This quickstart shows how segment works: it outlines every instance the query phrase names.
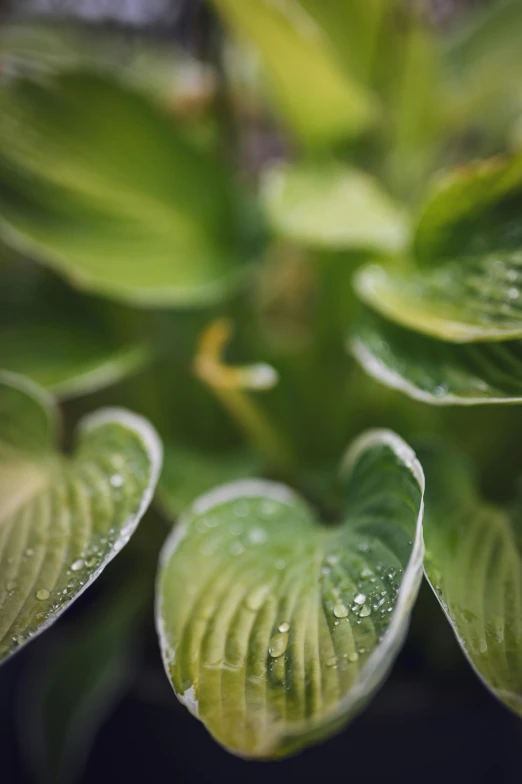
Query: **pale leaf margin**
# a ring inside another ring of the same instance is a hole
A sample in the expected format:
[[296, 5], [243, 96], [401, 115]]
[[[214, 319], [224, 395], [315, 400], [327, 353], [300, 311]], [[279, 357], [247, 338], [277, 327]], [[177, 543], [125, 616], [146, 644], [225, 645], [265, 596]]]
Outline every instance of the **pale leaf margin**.
[[[346, 347], [349, 354], [353, 356], [367, 374], [380, 383], [387, 387], [398, 391], [418, 401], [432, 405], [441, 406], [453, 405], [464, 406], [489, 405], [491, 404], [514, 405], [522, 403], [522, 396], [504, 397], [487, 397], [483, 396], [471, 397], [464, 397], [448, 392], [439, 396], [425, 391], [407, 380], [398, 372], [392, 369], [371, 351], [359, 337], [352, 337], [347, 342]], [[448, 344], [453, 347], [460, 344]]]
[[[410, 615], [422, 581], [424, 556], [423, 528], [425, 481], [423, 469], [414, 451], [404, 440], [391, 430], [377, 429], [365, 432], [352, 443], [341, 462], [341, 477], [348, 477], [359, 459], [367, 450], [380, 445], [389, 447], [411, 472], [419, 487], [421, 494], [414, 539], [409, 561], [402, 578], [391, 620], [382, 641], [368, 659], [352, 689], [321, 721], [307, 720], [296, 722], [282, 733], [274, 729], [268, 759], [277, 757], [277, 748], [285, 744], [285, 756], [307, 745], [321, 740], [328, 734], [340, 730], [344, 724], [360, 712], [387, 675], [404, 642], [409, 626]], [[299, 495], [286, 485], [262, 479], [244, 479], [217, 487], [195, 500], [188, 511], [182, 515], [165, 542], [158, 563], [155, 600], [155, 620], [162, 658], [167, 678], [172, 685], [168, 669], [170, 646], [162, 613], [161, 580], [163, 570], [186, 535], [191, 516], [207, 513], [217, 504], [241, 498], [259, 497], [290, 504], [303, 502]], [[174, 691], [178, 700], [199, 720], [198, 705], [192, 686], [182, 695]], [[236, 749], [227, 749], [240, 757]], [[303, 744], [303, 735], [309, 740]]]

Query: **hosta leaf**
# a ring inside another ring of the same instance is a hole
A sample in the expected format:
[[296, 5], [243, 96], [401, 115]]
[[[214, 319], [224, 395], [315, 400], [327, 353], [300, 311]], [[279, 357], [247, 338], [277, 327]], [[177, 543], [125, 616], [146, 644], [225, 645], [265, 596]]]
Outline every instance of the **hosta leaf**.
[[[232, 29], [256, 50], [269, 80], [274, 101], [292, 131], [308, 144], [323, 144], [359, 133], [367, 126], [374, 114], [371, 96], [345, 72], [328, 39], [309, 13], [295, 0], [214, 0], [214, 4]], [[306, 100], [303, 100], [303, 85], [306, 85]]]
[[3, 371], [0, 378], [0, 660], [5, 658], [52, 623], [97, 576], [129, 539], [150, 501], [161, 463], [161, 445], [155, 432], [145, 420], [120, 409], [106, 409], [88, 417], [80, 424], [75, 452], [70, 458], [60, 455], [54, 446], [56, 412], [43, 390], [26, 380]]
[[363, 268], [356, 276], [355, 283], [359, 296], [376, 311], [399, 324], [440, 339], [458, 343], [489, 340], [505, 340], [522, 337], [522, 249], [516, 252], [463, 259], [426, 273], [416, 271], [400, 272], [374, 265]]
[[522, 225], [520, 218], [522, 207], [522, 154], [511, 157], [501, 157], [475, 162], [455, 170], [443, 176], [428, 197], [418, 221], [415, 238], [415, 252], [417, 260], [425, 266], [438, 266], [446, 260], [452, 260], [458, 257], [480, 257], [490, 254], [504, 254], [522, 248]]
[[377, 430], [362, 437], [348, 454], [342, 476], [345, 511], [338, 526], [318, 523], [310, 507], [287, 487], [258, 480], [248, 480], [225, 485], [196, 500], [164, 546], [157, 588], [157, 623], [165, 665], [177, 696], [201, 720], [221, 744], [244, 757], [271, 757], [285, 755], [338, 729], [361, 708], [385, 676], [401, 644], [420, 581], [422, 553], [423, 472], [411, 449], [396, 434]]
[[396, 271], [373, 265], [362, 270], [356, 280], [356, 287], [363, 300], [380, 313], [401, 325], [415, 329], [428, 335], [453, 342], [467, 342], [483, 340], [503, 340], [522, 337], [522, 234], [520, 216], [522, 205], [522, 155], [509, 160], [481, 162], [446, 178], [429, 200], [419, 220], [414, 243], [417, 258], [426, 268]]
[[66, 398], [94, 391], [114, 383], [141, 368], [147, 360], [147, 350], [139, 345], [129, 345], [118, 348], [111, 347], [101, 334], [71, 324], [33, 323], [8, 326], [0, 329], [0, 367], [28, 377], [61, 398]]
[[480, 498], [472, 469], [462, 456], [437, 447], [422, 450], [422, 457], [425, 462], [428, 488], [425, 519], [426, 574], [452, 626], [464, 652], [479, 676], [498, 698], [522, 717], [522, 567], [520, 502], [510, 511], [490, 504]]
[[372, 314], [366, 314], [359, 322], [349, 345], [350, 350], [367, 372], [382, 383], [399, 390], [416, 399], [433, 404], [448, 404], [509, 403], [522, 402], [522, 340], [496, 342], [457, 344], [431, 338], [401, 327]]
[[347, 248], [368, 248], [386, 252], [398, 252], [403, 249], [407, 236], [405, 217], [399, 208], [372, 177], [361, 171], [333, 162], [329, 164], [303, 164], [296, 166], [280, 165], [268, 170], [263, 187], [264, 204], [269, 219], [276, 230], [285, 237], [306, 245], [338, 249]]
[[462, 113], [469, 124], [470, 114], [474, 122], [487, 127], [505, 118], [513, 108], [514, 101], [522, 97], [520, 78], [520, 69], [522, 65], [522, 54], [520, 43], [522, 32], [522, 7], [519, 0], [499, 0], [473, 8], [463, 18], [463, 22], [445, 35], [446, 59], [455, 79]]
[[0, 230], [5, 241], [30, 253], [61, 272], [80, 287], [141, 305], [190, 304], [214, 298], [228, 288], [239, 267], [234, 200], [231, 185], [222, 169], [211, 156], [192, 143], [176, 124], [141, 93], [93, 72], [72, 71], [51, 77], [41, 84], [25, 79], [14, 82], [0, 94], [0, 209]]

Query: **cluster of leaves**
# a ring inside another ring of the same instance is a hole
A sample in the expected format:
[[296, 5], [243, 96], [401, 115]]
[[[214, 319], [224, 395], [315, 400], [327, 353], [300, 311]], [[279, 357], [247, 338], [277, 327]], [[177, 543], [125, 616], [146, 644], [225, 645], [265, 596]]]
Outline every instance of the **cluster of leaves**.
[[[179, 53], [132, 49], [117, 39], [91, 41], [86, 33], [14, 24], [0, 34], [0, 278], [0, 657], [5, 659], [52, 622], [94, 579], [127, 542], [153, 498], [162, 518], [176, 523], [162, 551], [156, 589], [157, 627], [165, 668], [178, 697], [224, 746], [243, 756], [272, 757], [286, 755], [339, 729], [362, 708], [386, 675], [404, 638], [424, 570], [474, 669], [501, 700], [522, 715], [522, 576], [519, 501], [507, 511], [480, 496], [507, 497], [521, 466], [520, 415], [511, 407], [476, 409], [476, 404], [522, 402], [522, 181], [520, 59], [521, 8], [517, 0], [504, 0], [441, 39], [401, 0], [325, 3], [314, 0], [212, 0], [220, 34], [204, 63]], [[93, 663], [98, 645], [122, 652], [143, 602], [123, 602], [118, 594], [113, 613], [88, 627]], [[65, 446], [70, 445], [70, 426], [97, 402], [129, 404], [139, 415], [109, 406], [81, 419], [72, 455], [59, 450], [59, 400], [66, 418]], [[335, 466], [348, 440], [365, 426], [394, 426], [410, 438], [435, 431], [440, 440], [419, 442], [417, 454], [393, 431], [375, 428], [357, 438], [336, 472]], [[104, 657], [91, 680], [96, 688], [118, 668]], [[154, 562], [158, 552], [137, 543], [141, 563]], [[461, 442], [479, 469], [445, 440], [447, 435]], [[131, 579], [133, 598], [148, 593]], [[263, 150], [271, 145], [281, 151], [277, 161]], [[455, 415], [447, 404], [473, 406]], [[230, 363], [225, 354], [235, 326]], [[158, 524], [151, 511], [144, 526]]]

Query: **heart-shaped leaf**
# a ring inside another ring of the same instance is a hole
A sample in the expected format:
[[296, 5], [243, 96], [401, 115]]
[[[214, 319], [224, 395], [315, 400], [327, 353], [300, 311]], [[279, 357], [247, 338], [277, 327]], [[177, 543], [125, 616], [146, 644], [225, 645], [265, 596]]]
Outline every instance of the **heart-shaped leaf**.
[[144, 346], [129, 345], [119, 348], [111, 348], [101, 334], [72, 324], [36, 322], [9, 326], [0, 330], [0, 367], [27, 377], [63, 399], [95, 391], [110, 385], [140, 369], [146, 362], [147, 352]]
[[97, 576], [128, 541], [150, 501], [161, 465], [161, 445], [155, 432], [145, 420], [124, 410], [106, 409], [89, 416], [81, 423], [74, 456], [61, 456], [55, 449], [56, 412], [45, 392], [27, 380], [3, 371], [0, 377], [0, 660], [4, 659], [52, 623]]
[[8, 85], [0, 95], [0, 174], [1, 206], [0, 230], [5, 241], [30, 253], [59, 271], [78, 286], [139, 305], [191, 304], [215, 298], [225, 292], [241, 266], [233, 186], [218, 162], [190, 140], [174, 121], [141, 93], [99, 74], [72, 70], [49, 78], [42, 84], [24, 78]]
[[[308, 144], [323, 144], [359, 133], [369, 124], [374, 113], [372, 96], [344, 70], [324, 32], [309, 13], [295, 0], [214, 0], [214, 4], [232, 30], [255, 49], [270, 83], [271, 91], [278, 108], [292, 131]], [[306, 84], [306, 100], [303, 100], [302, 86]]]
[[522, 716], [522, 519], [520, 513], [520, 500], [510, 511], [492, 505], [480, 498], [472, 468], [462, 455], [437, 447], [422, 449], [422, 458], [426, 468], [427, 488], [425, 526], [426, 560], [426, 575], [450, 622], [465, 654], [481, 679], [501, 701]]
[[520, 217], [522, 206], [522, 155], [514, 158], [480, 162], [446, 177], [430, 197], [417, 226], [414, 244], [417, 260], [426, 268], [397, 271], [373, 265], [362, 270], [356, 278], [356, 287], [361, 298], [374, 309], [397, 323], [439, 339], [457, 342], [504, 340], [522, 337], [522, 231]]
[[349, 349], [367, 372], [383, 384], [399, 390], [418, 400], [434, 404], [452, 404], [469, 405], [481, 403], [509, 403], [522, 402], [522, 340], [497, 342], [457, 344], [430, 338], [399, 326], [367, 312], [357, 325], [354, 337], [350, 340]]
[[403, 249], [407, 236], [405, 217], [399, 208], [372, 177], [358, 170], [333, 162], [329, 165], [303, 164], [298, 166], [280, 165], [268, 170], [263, 187], [263, 195], [267, 215], [275, 229], [283, 236], [305, 245], [338, 249], [347, 248], [368, 248], [387, 253], [398, 252]]
[[178, 698], [202, 721], [219, 742], [234, 752], [246, 757], [271, 757], [285, 755], [340, 728], [367, 700], [385, 676], [401, 644], [421, 578], [423, 546], [422, 540], [423, 474], [412, 450], [396, 434], [378, 430], [359, 438], [346, 457], [342, 478], [345, 509], [339, 525], [318, 524], [310, 506], [285, 486], [253, 479], [222, 486], [195, 501], [164, 546], [157, 588], [157, 623], [165, 666]]

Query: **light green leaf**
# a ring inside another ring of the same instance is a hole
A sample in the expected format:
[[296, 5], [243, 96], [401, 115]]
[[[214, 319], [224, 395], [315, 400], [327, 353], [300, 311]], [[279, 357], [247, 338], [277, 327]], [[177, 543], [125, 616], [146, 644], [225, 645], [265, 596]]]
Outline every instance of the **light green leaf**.
[[288, 754], [335, 731], [359, 711], [387, 673], [401, 645], [421, 578], [423, 474], [413, 452], [399, 437], [388, 431], [374, 431], [358, 439], [346, 457], [341, 478], [345, 507], [338, 525], [319, 524], [311, 508], [288, 487], [259, 480], [248, 480], [222, 486], [195, 501], [164, 546], [157, 588], [157, 625], [166, 669], [178, 698], [194, 713], [221, 744], [241, 756], [269, 758]]
[[393, 270], [374, 265], [360, 271], [355, 282], [358, 293], [367, 304], [392, 321], [431, 336], [456, 343], [477, 341], [504, 340], [522, 337], [522, 224], [519, 217], [522, 206], [522, 155], [513, 158], [478, 163], [445, 178], [428, 200], [419, 221], [415, 237], [416, 258], [426, 269]]
[[[274, 101], [292, 131], [305, 143], [315, 145], [327, 144], [359, 133], [367, 127], [374, 113], [372, 98], [366, 90], [350, 78], [344, 69], [328, 39], [310, 14], [295, 0], [214, 0], [214, 4], [233, 31], [256, 50], [269, 80]], [[303, 85], [307, 91], [304, 99]]]
[[161, 464], [161, 445], [155, 432], [145, 420], [124, 410], [106, 409], [87, 417], [80, 425], [74, 454], [70, 457], [61, 456], [55, 448], [56, 410], [44, 391], [27, 380], [3, 371], [0, 376], [0, 658], [4, 659], [50, 625], [97, 576], [129, 539], [151, 499]]
[[502, 341], [522, 337], [522, 250], [508, 254], [492, 254], [484, 257], [460, 260], [442, 268], [424, 273], [412, 270], [408, 273], [373, 265], [364, 268], [356, 274], [355, 285], [359, 295], [369, 306], [396, 323], [433, 337], [457, 343], [480, 341]]
[[366, 314], [359, 322], [349, 343], [350, 350], [365, 370], [383, 384], [399, 390], [414, 398], [428, 403], [441, 405], [450, 404], [470, 405], [482, 403], [522, 403], [522, 340], [496, 342], [457, 344], [430, 338], [399, 326], [371, 314]]
[[27, 80], [17, 80], [0, 93], [0, 232], [5, 242], [28, 252], [57, 270], [80, 287], [139, 305], [193, 304], [221, 296], [239, 274], [240, 254], [232, 184], [216, 161], [190, 140], [179, 127], [141, 93], [95, 73], [76, 71], [57, 75], [41, 84]]
[[80, 328], [73, 324], [45, 323], [30, 323], [8, 326], [0, 329], [0, 368], [26, 376], [63, 399], [102, 389], [137, 371], [147, 362], [147, 352], [144, 346], [128, 345], [118, 349], [110, 346], [102, 335], [90, 330]]
[[425, 526], [426, 560], [426, 575], [450, 622], [465, 654], [483, 682], [506, 705], [522, 716], [522, 567], [520, 502], [510, 511], [492, 505], [480, 498], [472, 469], [460, 454], [434, 447], [421, 450], [426, 467], [427, 487]]
[[258, 475], [261, 467], [258, 459], [251, 453], [241, 450], [212, 454], [179, 446], [167, 445], [165, 449], [163, 468], [158, 490], [158, 496], [165, 508], [166, 515], [174, 519], [197, 497], [210, 490], [217, 485]]
[[396, 9], [392, 7], [395, 0], [365, 0], [364, 4], [348, 0], [338, 0], [334, 2], [319, 2], [315, 0], [299, 0], [299, 4], [313, 17], [324, 32], [341, 62], [349, 73], [365, 84], [370, 83], [374, 73], [375, 58], [377, 54], [378, 37], [382, 29], [386, 29], [386, 41], [390, 32], [387, 25], [388, 17]]
[[268, 170], [263, 184], [262, 195], [268, 218], [276, 230], [283, 236], [305, 245], [338, 249], [351, 248], [367, 248], [390, 253], [398, 252], [403, 249], [407, 238], [407, 229], [405, 215], [386, 193], [382, 191], [377, 181], [364, 172], [334, 162], [323, 164], [279, 165]]

